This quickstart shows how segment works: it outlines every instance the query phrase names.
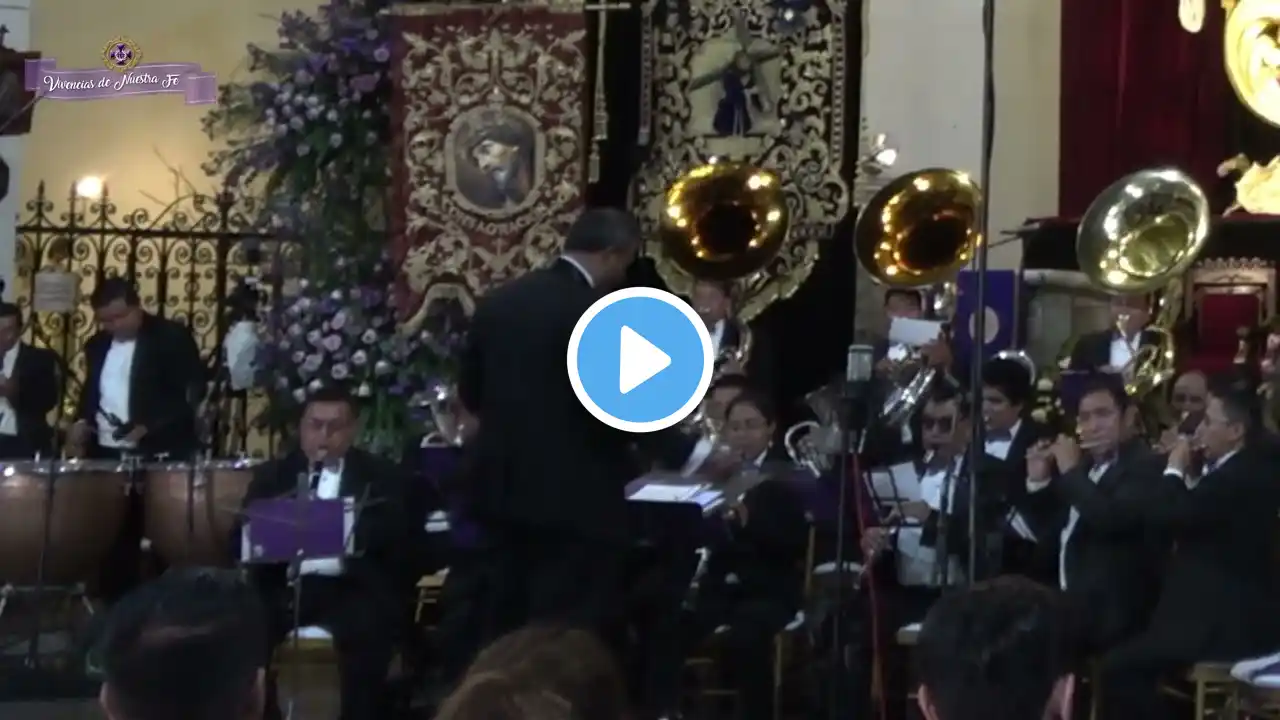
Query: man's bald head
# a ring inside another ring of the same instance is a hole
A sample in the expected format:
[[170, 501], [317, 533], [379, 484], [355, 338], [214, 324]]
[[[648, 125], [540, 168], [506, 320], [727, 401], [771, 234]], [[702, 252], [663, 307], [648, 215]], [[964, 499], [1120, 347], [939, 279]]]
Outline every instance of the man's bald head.
[[1192, 413], [1201, 413], [1205, 410], [1208, 392], [1206, 375], [1199, 371], [1190, 371], [1181, 375], [1174, 384], [1171, 401], [1174, 410], [1181, 415]]

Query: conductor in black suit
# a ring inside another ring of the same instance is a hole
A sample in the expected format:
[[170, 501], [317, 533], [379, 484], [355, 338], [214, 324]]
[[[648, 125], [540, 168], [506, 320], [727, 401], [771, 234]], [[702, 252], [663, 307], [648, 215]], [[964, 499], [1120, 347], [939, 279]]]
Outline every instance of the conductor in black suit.
[[119, 457], [125, 454], [147, 456], [166, 454], [172, 459], [187, 458], [197, 451], [196, 408], [204, 396], [205, 372], [194, 337], [184, 324], [143, 311], [137, 291], [127, 279], [115, 277], [102, 280], [89, 299], [100, 330], [85, 344], [86, 374], [68, 443], [71, 454], [105, 458]]
[[[304, 407], [299, 430], [300, 448], [284, 457], [259, 466], [245, 496], [245, 508], [262, 499], [296, 495], [302, 481], [321, 501], [352, 497], [361, 507], [353, 530], [352, 557], [304, 560], [300, 566], [301, 604], [296, 613], [301, 626], [320, 626], [332, 634], [338, 659], [341, 700], [340, 720], [370, 720], [381, 717], [380, 698], [398, 637], [408, 626], [413, 574], [412, 552], [424, 531], [425, 514], [402, 471], [395, 464], [352, 446], [358, 424], [358, 413], [351, 395], [337, 388], [312, 393]], [[271, 656], [294, 626], [293, 590], [285, 565], [251, 565], [249, 577], [262, 598], [268, 614], [267, 658]], [[268, 686], [267, 718], [280, 718], [273, 677]], [[231, 539], [237, 551], [240, 546], [239, 528]]]
[[1162, 675], [1183, 670], [1198, 662], [1233, 662], [1274, 652], [1280, 641], [1280, 619], [1277, 615], [1277, 515], [1280, 511], [1280, 483], [1276, 482], [1270, 449], [1256, 436], [1255, 393], [1247, 386], [1225, 378], [1212, 382], [1205, 414], [1195, 439], [1203, 449], [1204, 470], [1196, 471], [1189, 439], [1181, 438], [1173, 443], [1164, 474], [1146, 497], [1135, 503], [1129, 513], [1170, 536], [1175, 546], [1165, 569], [1159, 598], [1145, 632], [1111, 651], [1102, 661], [1103, 718], [1162, 717], [1158, 684]]
[[1111, 327], [1101, 331], [1085, 334], [1079, 337], [1071, 353], [1069, 369], [1074, 371], [1115, 372], [1123, 370], [1142, 346], [1154, 344], [1157, 340], [1154, 334], [1144, 330], [1151, 321], [1150, 308], [1151, 298], [1147, 295], [1119, 295], [1112, 298], [1110, 303]]
[[48, 417], [60, 399], [59, 372], [59, 359], [52, 351], [20, 342], [23, 322], [21, 309], [11, 303], [0, 303], [0, 459], [32, 458], [37, 453], [49, 453], [52, 448], [52, 433]]
[[656, 462], [679, 469], [688, 458], [694, 443], [675, 430], [634, 435], [614, 430], [595, 419], [577, 400], [567, 373], [566, 354], [572, 332], [581, 315], [598, 299], [621, 284], [640, 247], [640, 229], [631, 215], [616, 209], [587, 209], [570, 230], [560, 259], [494, 289], [478, 303], [461, 363], [459, 393], [464, 405], [480, 419], [476, 437], [472, 509], [493, 540], [496, 585], [488, 635], [498, 635], [529, 622], [549, 621], [605, 630], [622, 603], [621, 567], [628, 547], [625, 484]]

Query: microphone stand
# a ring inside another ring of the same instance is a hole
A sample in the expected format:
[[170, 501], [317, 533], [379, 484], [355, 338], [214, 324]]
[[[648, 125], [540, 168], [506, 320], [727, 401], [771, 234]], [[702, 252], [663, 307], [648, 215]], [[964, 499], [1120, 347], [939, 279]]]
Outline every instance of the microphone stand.
[[[988, 269], [990, 210], [989, 202], [984, 198], [977, 219], [977, 231], [981, 239], [974, 255], [973, 266], [976, 277], [974, 297], [975, 301], [971, 311], [970, 391], [980, 395], [982, 384], [982, 372], [986, 357], [986, 274]], [[984, 0], [982, 5], [983, 49], [984, 54], [982, 147], [979, 185], [989, 197], [995, 122], [994, 53], [995, 9], [994, 0]], [[968, 515], [969, 537], [967, 560], [967, 583], [977, 581], [979, 520], [977, 510], [980, 460], [985, 453], [985, 423], [975, 422], [970, 446]]]
[[302, 592], [302, 565], [305, 559], [306, 550], [301, 541], [304, 535], [303, 530], [310, 519], [309, 507], [312, 493], [311, 487], [313, 482], [318, 490], [320, 477], [323, 470], [323, 458], [305, 472], [299, 473], [296, 487], [297, 509], [297, 525], [295, 529], [299, 541], [295, 556], [291, 562], [289, 570], [293, 583], [293, 634], [291, 646], [292, 654], [289, 709], [285, 716], [287, 720], [293, 720], [301, 680], [300, 673], [300, 658], [302, 618], [301, 612]]
[[866, 370], [870, 370], [872, 362], [872, 351], [869, 346], [865, 348], [866, 358], [858, 357], [861, 346], [851, 345], [848, 352], [846, 374], [841, 386], [842, 439], [836, 467], [837, 489], [837, 510], [835, 546], [836, 581], [833, 603], [829, 665], [834, 679], [830, 684], [830, 710], [833, 720], [845, 719], [843, 683], [835, 680], [837, 669], [848, 671], [848, 654], [845, 649], [842, 616], [844, 612], [844, 595], [847, 576], [845, 549], [847, 538], [849, 505], [848, 486], [851, 479], [861, 483], [861, 469], [853, 467], [861, 451], [868, 414], [863, 406], [868, 400], [868, 378], [860, 377], [860, 360], [865, 359]]

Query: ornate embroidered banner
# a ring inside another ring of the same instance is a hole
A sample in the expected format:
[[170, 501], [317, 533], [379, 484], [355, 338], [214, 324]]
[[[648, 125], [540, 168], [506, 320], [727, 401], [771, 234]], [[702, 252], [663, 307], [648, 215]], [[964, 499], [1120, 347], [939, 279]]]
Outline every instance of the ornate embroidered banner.
[[393, 253], [402, 266], [400, 311], [414, 327], [435, 299], [458, 299], [469, 307], [475, 298], [493, 285], [547, 261], [558, 249], [562, 236], [584, 203], [585, 123], [583, 105], [587, 66], [586, 21], [581, 4], [525, 5], [515, 3], [482, 5], [403, 5], [393, 9], [393, 130], [392, 207]]
[[[651, 89], [652, 103], [642, 104], [640, 142], [650, 142], [649, 162], [639, 172], [635, 189], [637, 216], [653, 225], [662, 212], [666, 190], [679, 175], [713, 158], [753, 164], [778, 174], [784, 181], [792, 219], [789, 242], [770, 267], [745, 280], [739, 313], [749, 320], [771, 302], [789, 296], [806, 279], [818, 257], [819, 244], [848, 213], [852, 168], [845, 169], [846, 142], [856, 149], [857, 135], [846, 131], [846, 92], [858, 92], [846, 85], [845, 60], [849, 52], [845, 2], [841, 0], [794, 1], [744, 4], [735, 0], [707, 0], [688, 4], [686, 18], [670, 4], [652, 0], [644, 4], [645, 89]], [[651, 249], [661, 275], [673, 292], [682, 293], [689, 289], [689, 278], [662, 256], [656, 242]]]

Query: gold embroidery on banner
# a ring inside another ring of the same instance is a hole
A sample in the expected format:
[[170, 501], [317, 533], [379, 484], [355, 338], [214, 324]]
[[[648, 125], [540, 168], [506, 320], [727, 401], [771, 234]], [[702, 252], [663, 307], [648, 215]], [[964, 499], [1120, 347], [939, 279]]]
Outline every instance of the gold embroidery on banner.
[[[838, 1], [806, 11], [805, 22], [792, 32], [780, 32], [775, 11], [768, 3], [744, 5], [726, 0], [692, 0], [690, 24], [668, 10], [664, 17], [647, 5], [645, 14], [653, 36], [652, 75], [657, 101], [651, 124], [653, 144], [649, 162], [638, 174], [635, 197], [637, 212], [646, 224], [658, 270], [673, 292], [688, 293], [692, 280], [660, 254], [656, 230], [668, 186], [683, 172], [712, 158], [752, 163], [777, 173], [784, 181], [793, 222], [787, 245], [769, 267], [744, 281], [741, 316], [751, 320], [773, 301], [790, 296], [806, 280], [819, 256], [819, 246], [849, 211], [849, 185], [844, 176], [846, 67], [845, 5]], [[748, 102], [740, 108], [727, 101], [729, 85], [747, 88]]]
[[[585, 28], [580, 2], [547, 5], [429, 6], [396, 6], [391, 14], [406, 16], [433, 15], [431, 31], [407, 29], [400, 34], [407, 49], [400, 67], [406, 108], [401, 129], [408, 188], [405, 216], [409, 246], [402, 268], [411, 291], [424, 299], [405, 327], [415, 327], [432, 299], [453, 298], [470, 307], [474, 298], [493, 285], [545, 263], [558, 252], [562, 236], [583, 203]], [[566, 32], [567, 12], [576, 16], [578, 30]], [[489, 13], [484, 22], [476, 23], [478, 12]]]

